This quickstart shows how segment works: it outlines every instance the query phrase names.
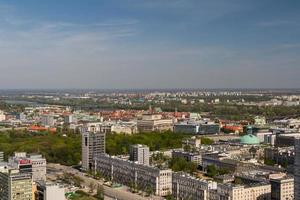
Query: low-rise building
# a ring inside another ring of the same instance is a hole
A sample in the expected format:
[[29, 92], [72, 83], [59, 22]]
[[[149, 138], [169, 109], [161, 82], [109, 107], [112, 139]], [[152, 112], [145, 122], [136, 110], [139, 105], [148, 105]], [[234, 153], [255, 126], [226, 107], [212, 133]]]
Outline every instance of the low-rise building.
[[277, 164], [286, 167], [289, 165], [293, 165], [294, 164], [295, 156], [294, 147], [281, 147], [275, 148], [271, 147], [269, 148], [265, 148], [264, 151], [264, 156], [265, 160], [271, 160], [275, 162], [275, 164]]
[[178, 150], [173, 150], [172, 153], [172, 158], [183, 158], [187, 161], [189, 162], [193, 162], [198, 165], [202, 165], [202, 155], [199, 153], [195, 153], [189, 152]]
[[137, 122], [137, 128], [139, 132], [147, 132], [158, 131], [162, 131], [173, 130], [173, 120], [171, 119], [163, 119], [161, 114], [144, 114], [142, 117], [142, 119], [138, 119]]
[[221, 200], [254, 200], [252, 199], [259, 200], [271, 200], [271, 185], [267, 183], [256, 183], [248, 185], [237, 185], [229, 183], [221, 183], [223, 184], [218, 184], [217, 191], [218, 199]]
[[145, 191], [147, 190], [151, 190], [153, 194], [160, 196], [165, 196], [172, 192], [172, 170], [168, 169], [161, 169], [136, 163], [134, 162], [115, 157], [112, 157], [106, 154], [101, 154], [95, 158], [96, 170], [102, 174], [105, 177], [113, 181], [114, 182], [126, 185], [130, 187], [136, 187], [140, 189]]
[[216, 190], [217, 188], [217, 183], [212, 181], [202, 180], [196, 178], [189, 175], [185, 173], [180, 172], [178, 173], [173, 173], [172, 180], [172, 187], [173, 197], [177, 200], [183, 200], [187, 199], [192, 200], [206, 200], [210, 199], [209, 196], [209, 190]]
[[48, 183], [42, 182], [37, 182], [37, 189], [35, 193], [35, 200], [65, 200], [65, 190], [63, 186], [54, 183], [46, 182]]

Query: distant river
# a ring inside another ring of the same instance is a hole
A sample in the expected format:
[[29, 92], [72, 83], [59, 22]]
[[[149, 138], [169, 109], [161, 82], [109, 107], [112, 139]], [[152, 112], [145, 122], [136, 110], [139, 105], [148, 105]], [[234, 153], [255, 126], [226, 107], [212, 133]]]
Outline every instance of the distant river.
[[4, 102], [8, 104], [24, 105], [33, 106], [38, 106], [43, 105], [43, 104], [35, 102], [26, 101], [20, 100], [5, 100]]

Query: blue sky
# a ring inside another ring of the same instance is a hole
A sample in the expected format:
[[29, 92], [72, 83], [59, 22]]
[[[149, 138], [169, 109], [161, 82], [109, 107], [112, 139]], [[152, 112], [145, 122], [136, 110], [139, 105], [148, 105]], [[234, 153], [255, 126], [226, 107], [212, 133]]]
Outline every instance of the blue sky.
[[300, 0], [253, 0], [249, 1], [233, 0], [102, 0], [29, 0], [23, 1], [12, 0], [8, 1], [0, 0], [0, 88], [96, 88], [105, 89], [116, 88], [120, 89], [131, 88], [300, 88]]

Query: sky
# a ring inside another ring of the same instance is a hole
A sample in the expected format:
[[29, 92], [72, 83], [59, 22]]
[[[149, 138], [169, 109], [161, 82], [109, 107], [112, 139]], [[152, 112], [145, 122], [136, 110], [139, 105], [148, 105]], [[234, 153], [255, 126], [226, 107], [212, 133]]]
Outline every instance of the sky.
[[189, 88], [299, 88], [300, 82], [300, 0], [181, 0], [83, 0], [0, 0], [0, 89], [45, 89], [86, 88], [104, 89]]

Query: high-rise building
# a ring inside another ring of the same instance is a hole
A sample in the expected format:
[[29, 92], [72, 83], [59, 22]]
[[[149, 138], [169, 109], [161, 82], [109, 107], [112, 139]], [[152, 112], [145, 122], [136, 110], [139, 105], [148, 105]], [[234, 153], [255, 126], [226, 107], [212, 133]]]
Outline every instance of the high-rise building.
[[31, 174], [25, 173], [20, 173], [19, 170], [13, 169], [8, 171], [8, 173], [0, 173], [0, 199], [3, 200], [32, 200], [33, 198], [32, 185], [32, 179]]
[[293, 200], [294, 198], [294, 180], [292, 177], [288, 177], [287, 176], [283, 177], [273, 178], [270, 179], [271, 189], [271, 199], [274, 200], [283, 200], [281, 199], [288, 200]]
[[83, 170], [87, 170], [85, 171], [92, 169], [94, 165], [94, 158], [98, 155], [105, 153], [105, 133], [101, 132], [94, 133], [92, 132], [85, 132], [83, 133], [82, 134], [82, 166]]
[[129, 160], [136, 162], [140, 163], [138, 164], [149, 165], [149, 147], [145, 145], [138, 144], [136, 145], [132, 145], [130, 148], [130, 156]]
[[296, 138], [295, 141], [295, 155], [294, 172], [294, 199], [296, 200], [300, 200], [300, 138]]
[[48, 115], [48, 114], [46, 115], [42, 115], [41, 118], [41, 123], [43, 126], [47, 126], [51, 127], [54, 126], [55, 122], [53, 115]]

